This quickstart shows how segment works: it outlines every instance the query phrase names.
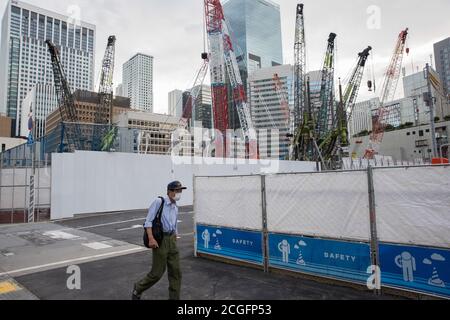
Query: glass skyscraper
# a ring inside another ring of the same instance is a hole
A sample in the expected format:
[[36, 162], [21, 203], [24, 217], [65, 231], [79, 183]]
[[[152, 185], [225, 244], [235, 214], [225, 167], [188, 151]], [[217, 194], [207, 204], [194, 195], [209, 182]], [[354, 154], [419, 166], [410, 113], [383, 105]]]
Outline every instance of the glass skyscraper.
[[94, 90], [95, 36], [96, 26], [79, 21], [74, 21], [70, 18], [20, 1], [15, 0], [8, 3], [2, 22], [2, 32], [0, 52], [0, 113], [4, 113], [15, 121], [15, 133], [19, 135], [22, 103], [29, 92], [38, 84], [53, 84], [53, 74], [50, 56], [45, 40], [51, 40], [61, 51], [61, 60], [67, 79], [73, 89]]
[[[262, 68], [283, 65], [283, 59], [280, 9], [279, 5], [269, 0], [229, 0], [223, 2], [224, 15], [229, 27], [234, 48], [237, 58], [243, 83], [246, 88], [248, 76], [254, 71]], [[229, 108], [231, 127], [236, 128], [240, 127], [237, 113], [231, 103]], [[231, 93], [229, 96], [231, 102]]]

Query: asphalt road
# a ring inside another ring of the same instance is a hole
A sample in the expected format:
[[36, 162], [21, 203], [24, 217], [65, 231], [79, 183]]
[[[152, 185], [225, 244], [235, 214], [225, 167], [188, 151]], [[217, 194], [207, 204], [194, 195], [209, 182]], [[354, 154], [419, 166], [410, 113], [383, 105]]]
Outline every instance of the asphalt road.
[[[233, 300], [237, 299], [250, 300], [295, 300], [328, 299], [346, 300], [363, 299], [398, 299], [387, 295], [376, 297], [370, 292], [337, 285], [320, 283], [310, 280], [296, 278], [288, 275], [265, 273], [260, 270], [227, 264], [194, 257], [193, 212], [186, 212], [179, 215], [179, 230], [181, 237], [178, 241], [181, 257], [181, 265], [183, 276], [181, 298], [187, 300]], [[51, 300], [89, 300], [93, 299], [106, 300], [130, 300], [133, 283], [149, 272], [151, 261], [151, 250], [84, 263], [79, 265], [81, 272], [81, 290], [68, 290], [66, 283], [68, 278], [67, 267], [34, 273], [15, 278], [16, 281], [40, 299]], [[146, 211], [136, 211], [102, 215], [96, 215], [57, 222], [56, 226], [76, 229], [133, 244], [142, 245], [142, 224], [146, 215]], [[143, 295], [143, 299], [156, 300], [168, 300], [168, 282], [166, 274], [161, 281]]]

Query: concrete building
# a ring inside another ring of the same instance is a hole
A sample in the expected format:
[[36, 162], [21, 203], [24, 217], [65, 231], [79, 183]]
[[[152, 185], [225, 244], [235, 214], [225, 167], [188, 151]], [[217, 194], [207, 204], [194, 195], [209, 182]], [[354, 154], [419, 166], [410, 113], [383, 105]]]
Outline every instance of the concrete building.
[[22, 110], [22, 102], [37, 83], [48, 84], [53, 84], [53, 75], [50, 57], [45, 41], [49, 39], [61, 49], [61, 61], [67, 77], [72, 89], [94, 90], [95, 43], [96, 31], [95, 25], [80, 21], [75, 21], [71, 18], [16, 0], [10, 0], [6, 8], [2, 22], [2, 32], [0, 52], [0, 64], [5, 70], [0, 73], [0, 112], [5, 113], [13, 119], [16, 135], [20, 133], [20, 122]]
[[116, 116], [114, 121], [119, 127], [123, 128], [136, 129], [138, 133], [133, 152], [141, 154], [147, 154], [166, 155], [170, 154], [172, 146], [172, 136], [175, 130], [182, 128], [178, 117], [139, 111], [129, 111]]
[[134, 109], [149, 112], [153, 112], [153, 57], [149, 55], [138, 53], [129, 60], [123, 65], [123, 95], [131, 99], [131, 108]]
[[[248, 81], [248, 99], [250, 107], [252, 120], [255, 128], [258, 131], [275, 129], [274, 135], [277, 129], [278, 140], [273, 142], [271, 138], [267, 139], [267, 134], [259, 135], [259, 144], [261, 157], [267, 158], [284, 159], [289, 155], [289, 142], [286, 135], [290, 132], [290, 125], [292, 122], [292, 114], [294, 101], [293, 92], [293, 65], [282, 65], [280, 66], [270, 67], [257, 70], [250, 74]], [[287, 99], [288, 106], [288, 110], [283, 110], [280, 96], [276, 88], [274, 79], [277, 74], [281, 81], [283, 89], [282, 95]]]
[[25, 139], [20, 138], [0, 137], [0, 153], [4, 152], [19, 146], [27, 143], [27, 140]]
[[[75, 106], [77, 115], [80, 123], [87, 124], [93, 124], [95, 121], [95, 112], [98, 106], [99, 102], [99, 98], [98, 93], [94, 92], [77, 90], [74, 94]], [[113, 122], [115, 117], [122, 113], [126, 112], [130, 110], [130, 101], [128, 98], [120, 97], [116, 97], [113, 100]], [[60, 125], [61, 121], [60, 111], [58, 109], [49, 114], [46, 120], [46, 125], [45, 134], [50, 133]]]
[[436, 65], [436, 71], [439, 73], [446, 95], [450, 95], [450, 37], [434, 44], [434, 54]]
[[[388, 156], [392, 156], [393, 160], [398, 161], [410, 161], [423, 160], [429, 162], [432, 158], [432, 146], [431, 127], [428, 123], [424, 125], [414, 126], [399, 130], [392, 131], [384, 133], [384, 138], [380, 148], [380, 155]], [[369, 136], [363, 136], [365, 137], [351, 138], [351, 152], [355, 158], [362, 158], [369, 143]], [[450, 121], [436, 123], [436, 137], [438, 149], [445, 144], [449, 143]], [[449, 157], [448, 147], [443, 147], [443, 157]]]
[[168, 111], [169, 115], [176, 117], [181, 117], [183, 112], [183, 91], [181, 90], [176, 89], [168, 93]]
[[[223, 2], [223, 8], [226, 21], [229, 23], [232, 43], [235, 50], [242, 79], [245, 88], [247, 89], [247, 79], [250, 73], [261, 68], [270, 67], [283, 64], [282, 38], [281, 29], [280, 6], [269, 0], [229, 0]], [[232, 102], [232, 92], [230, 84], [228, 97], [229, 105], [229, 119], [231, 128], [240, 128], [239, 118], [236, 110]]]
[[[424, 94], [428, 92], [427, 81], [424, 76], [424, 72], [419, 72], [403, 77], [404, 95], [406, 97], [384, 104], [387, 109], [386, 116], [384, 123], [389, 124], [394, 127], [410, 123], [415, 126], [429, 124], [430, 120], [429, 108], [424, 99]], [[355, 104], [353, 114], [349, 124], [350, 137], [365, 131], [372, 132], [372, 115], [376, 113], [380, 102], [378, 97], [369, 100], [360, 102]], [[445, 97], [442, 82], [440, 84], [438, 75], [432, 68], [431, 72], [434, 79], [437, 79], [432, 86], [432, 94], [435, 99], [434, 108], [435, 117], [442, 121], [450, 114], [450, 105]]]
[[[405, 97], [413, 99], [414, 107], [406, 108], [409, 110], [416, 110], [414, 115], [407, 120], [412, 123], [417, 124], [415, 125], [428, 123], [430, 123], [429, 108], [424, 100], [424, 94], [428, 92], [427, 80], [425, 78], [424, 72], [422, 71], [410, 75], [403, 78]], [[436, 71], [431, 68], [432, 77], [437, 81], [431, 81], [431, 86], [432, 94], [435, 100], [434, 107], [434, 115], [442, 121], [446, 115], [450, 115], [450, 109], [449, 102], [445, 96], [443, 83]], [[408, 119], [403, 119], [401, 120], [405, 121]]]
[[32, 116], [34, 120], [34, 138], [37, 139], [45, 135], [46, 122], [47, 116], [57, 109], [58, 105], [57, 99], [54, 86], [50, 84], [45, 84], [37, 83], [27, 95], [22, 104], [21, 127], [20, 136], [24, 137], [28, 136], [28, 126], [27, 124], [30, 116]]

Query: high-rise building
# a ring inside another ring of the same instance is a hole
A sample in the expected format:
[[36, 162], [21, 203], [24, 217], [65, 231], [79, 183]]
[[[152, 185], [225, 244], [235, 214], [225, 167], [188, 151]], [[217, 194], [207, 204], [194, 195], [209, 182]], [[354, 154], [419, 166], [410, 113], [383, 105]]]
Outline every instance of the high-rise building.
[[168, 111], [170, 116], [179, 117], [181, 117], [183, 112], [183, 91], [177, 89], [170, 92], [169, 91], [168, 98]]
[[[254, 71], [262, 68], [275, 66], [283, 64], [282, 38], [281, 29], [280, 6], [269, 0], [228, 0], [223, 3], [224, 14], [229, 26], [232, 42], [236, 55], [244, 87], [247, 88], [247, 77]], [[239, 128], [240, 124], [237, 112], [232, 101], [232, 90], [229, 90], [229, 116], [231, 128]]]
[[212, 129], [213, 127], [212, 99], [211, 91], [211, 87], [207, 85], [201, 85], [192, 89], [192, 91], [198, 91], [199, 93], [196, 100], [194, 104], [192, 118], [194, 121], [195, 126], [199, 126], [205, 128]]
[[[293, 107], [293, 65], [282, 65], [280, 66], [264, 68], [255, 71], [249, 76], [248, 80], [249, 102], [251, 111], [251, 115], [254, 126], [258, 133], [263, 129], [264, 135], [258, 135], [260, 152], [263, 158], [268, 158], [285, 159], [289, 154], [289, 142], [287, 136], [290, 130]], [[282, 88], [277, 88], [275, 79], [279, 79]], [[283, 111], [283, 102], [287, 104], [288, 109]], [[266, 134], [265, 130], [272, 130], [274, 131]], [[275, 142], [271, 139], [278, 137]]]
[[123, 84], [119, 84], [116, 88], [115, 96], [117, 96], [124, 97], [124, 93]]
[[149, 55], [138, 53], [123, 65], [123, 83], [124, 96], [131, 99], [131, 108], [134, 109], [149, 112], [153, 112], [153, 57]]
[[444, 88], [445, 93], [448, 95], [450, 94], [450, 37], [446, 39], [434, 44], [434, 53], [436, 65], [436, 70], [439, 74]]
[[2, 69], [0, 73], [0, 112], [4, 112], [13, 119], [16, 134], [19, 135], [23, 100], [37, 83], [46, 84], [53, 84], [53, 75], [50, 55], [45, 41], [50, 40], [61, 50], [61, 60], [68, 81], [72, 89], [94, 90], [95, 43], [96, 29], [95, 25], [73, 19], [17, 0], [9, 0], [2, 22], [2, 32], [0, 54], [0, 65]]

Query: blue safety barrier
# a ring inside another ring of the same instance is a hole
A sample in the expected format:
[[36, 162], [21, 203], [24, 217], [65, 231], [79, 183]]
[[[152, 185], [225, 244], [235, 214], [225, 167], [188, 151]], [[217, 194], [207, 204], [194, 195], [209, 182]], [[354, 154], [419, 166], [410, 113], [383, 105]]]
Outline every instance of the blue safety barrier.
[[438, 249], [422, 247], [380, 243], [379, 247], [382, 285], [392, 286], [446, 297], [450, 297], [450, 250]]
[[290, 235], [277, 234], [269, 233], [269, 263], [271, 267], [286, 269], [298, 272], [341, 279], [356, 282], [361, 282], [366, 283], [370, 274], [367, 273], [368, 267], [371, 265], [369, 244], [365, 243], [350, 242], [312, 238]]
[[225, 257], [230, 259], [248, 262], [255, 264], [263, 264], [262, 232], [241, 230], [228, 228], [203, 225], [197, 225], [197, 252], [215, 255]]

